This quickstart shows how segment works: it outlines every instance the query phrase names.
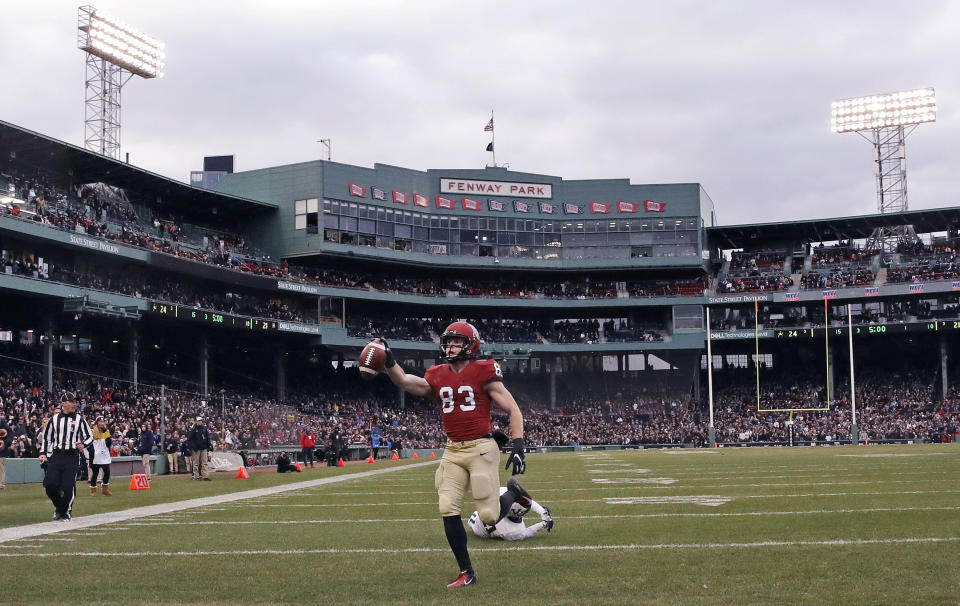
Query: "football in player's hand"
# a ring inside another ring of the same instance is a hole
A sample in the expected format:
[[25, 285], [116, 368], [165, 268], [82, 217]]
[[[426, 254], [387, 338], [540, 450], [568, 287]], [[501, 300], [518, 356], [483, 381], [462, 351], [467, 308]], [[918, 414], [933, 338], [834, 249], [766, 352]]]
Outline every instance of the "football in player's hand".
[[381, 339], [375, 339], [364, 347], [360, 355], [358, 362], [361, 379], [371, 380], [384, 370], [386, 358], [386, 348]]

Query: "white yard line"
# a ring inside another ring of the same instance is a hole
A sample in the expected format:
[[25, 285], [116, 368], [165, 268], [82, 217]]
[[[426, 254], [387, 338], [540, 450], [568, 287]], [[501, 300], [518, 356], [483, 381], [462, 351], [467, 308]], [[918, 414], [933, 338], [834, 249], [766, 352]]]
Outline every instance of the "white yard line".
[[[947, 511], [960, 510], [960, 506], [946, 506], [942, 507], [914, 507], [851, 509], [832, 509], [785, 511], [734, 512], [726, 513], [667, 513], [558, 516], [556, 520], [597, 519], [634, 519], [676, 517], [689, 518], [710, 517], [748, 517], [841, 514], [854, 514], [917, 511]], [[383, 518], [373, 519], [354, 519], [268, 520], [225, 521], [133, 522], [125, 526], [130, 527], [161, 526], [187, 526], [192, 525], [205, 526], [228, 525], [280, 525], [325, 524], [384, 523], [392, 523], [396, 522], [407, 523], [428, 522], [437, 523], [438, 517], [425, 518], [387, 519]]]
[[[674, 543], [652, 544], [576, 545], [523, 545], [496, 547], [477, 547], [472, 550], [476, 553], [534, 551], [619, 551], [697, 549], [730, 549], [776, 547], [836, 547], [902, 544], [925, 544], [952, 543], [960, 541], [960, 536], [952, 537], [919, 537], [876, 539], [840, 539], [816, 541], [771, 541], [728, 543]], [[280, 555], [316, 555], [433, 553], [450, 554], [447, 547], [434, 548], [304, 549], [276, 550], [173, 551], [100, 552], [24, 553], [0, 553], [0, 557], [30, 558], [73, 557], [164, 557], [197, 556]]]
[[439, 460], [432, 460], [427, 462], [361, 472], [264, 488], [161, 504], [74, 518], [69, 522], [54, 521], [0, 529], [0, 544], [23, 539], [115, 523], [134, 519], [166, 514], [172, 512], [195, 508], [212, 506], [285, 492], [300, 490], [313, 487], [380, 475], [434, 464]]
[[[720, 498], [733, 499], [800, 498], [848, 496], [906, 495], [953, 494], [960, 493], [960, 490], [931, 490], [929, 491], [888, 491], [821, 493], [786, 493], [759, 495], [679, 495], [690, 498], [699, 497], [706, 499], [716, 499]], [[248, 504], [243, 506], [260, 508], [273, 507], [355, 507], [435, 505], [436, 500], [424, 502], [388, 502], [366, 503], [290, 503]], [[550, 499], [549, 503], [563, 502], [568, 503], [595, 503], [630, 499], [632, 497], [608, 497], [592, 499]], [[652, 489], [656, 486], [645, 486], [644, 489]]]

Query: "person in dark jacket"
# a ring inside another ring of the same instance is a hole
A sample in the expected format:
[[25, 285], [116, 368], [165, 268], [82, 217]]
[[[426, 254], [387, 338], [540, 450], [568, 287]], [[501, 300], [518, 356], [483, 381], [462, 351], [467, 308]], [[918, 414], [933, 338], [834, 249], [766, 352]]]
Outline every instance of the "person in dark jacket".
[[180, 440], [179, 433], [175, 431], [171, 437], [169, 437], [165, 440], [164, 451], [167, 457], [168, 463], [168, 473], [174, 474], [179, 473], [179, 462]]
[[212, 448], [209, 430], [203, 423], [203, 416], [198, 416], [194, 425], [188, 433], [187, 440], [193, 453], [192, 456], [193, 476], [193, 480], [211, 481], [207, 467], [208, 453]]
[[187, 438], [186, 432], [180, 440], [180, 451], [184, 459], [185, 465], [185, 472], [192, 475], [193, 464], [192, 466], [192, 457], [193, 451]]
[[141, 427], [141, 431], [139, 436], [137, 452], [141, 457], [143, 464], [145, 474], [150, 481], [151, 477], [150, 459], [156, 442], [155, 433], [144, 424]]
[[290, 458], [286, 452], [281, 452], [277, 459], [277, 473], [296, 472], [301, 471], [295, 467], [291, 462]]

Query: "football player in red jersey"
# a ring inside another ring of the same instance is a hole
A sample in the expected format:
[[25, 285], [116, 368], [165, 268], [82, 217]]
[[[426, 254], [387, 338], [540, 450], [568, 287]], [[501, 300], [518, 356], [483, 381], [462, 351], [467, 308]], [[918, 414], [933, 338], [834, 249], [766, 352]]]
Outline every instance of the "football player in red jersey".
[[502, 369], [495, 360], [477, 360], [482, 342], [476, 328], [467, 322], [455, 322], [448, 326], [441, 337], [442, 358], [448, 363], [434, 366], [427, 370], [424, 377], [408, 374], [396, 363], [388, 346], [385, 371], [395, 385], [414, 395], [421, 396], [434, 395], [441, 407], [443, 427], [448, 438], [435, 478], [439, 509], [447, 539], [459, 565], [460, 574], [448, 587], [462, 587], [476, 582], [467, 547], [467, 536], [461, 517], [461, 508], [465, 490], [470, 485], [480, 520], [491, 527], [508, 514], [513, 503], [524, 496], [511, 489], [499, 496], [499, 445], [493, 437], [490, 407], [494, 403], [509, 414], [512, 437], [511, 452], [506, 467], [513, 466], [512, 475], [525, 473], [523, 417], [513, 396], [502, 383]]

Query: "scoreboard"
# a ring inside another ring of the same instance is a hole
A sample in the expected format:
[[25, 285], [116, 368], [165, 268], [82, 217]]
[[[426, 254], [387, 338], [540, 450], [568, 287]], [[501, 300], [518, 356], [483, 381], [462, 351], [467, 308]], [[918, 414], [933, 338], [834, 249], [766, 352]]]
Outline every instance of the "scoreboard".
[[177, 305], [163, 302], [150, 301], [149, 312], [165, 317], [185, 321], [217, 326], [230, 327], [248, 330], [278, 330], [278, 322], [274, 320], [229, 314], [220, 312]]
[[[896, 323], [883, 323], [864, 325], [853, 325], [853, 337], [915, 333], [926, 333], [938, 331], [955, 331], [960, 330], [960, 320], [932, 320], [926, 322]], [[824, 338], [824, 327], [818, 328], [791, 328], [773, 329], [773, 337], [780, 339], [809, 338]], [[847, 336], [849, 331], [847, 326], [829, 327], [829, 336]]]

